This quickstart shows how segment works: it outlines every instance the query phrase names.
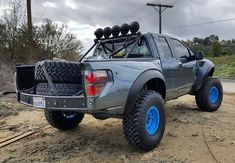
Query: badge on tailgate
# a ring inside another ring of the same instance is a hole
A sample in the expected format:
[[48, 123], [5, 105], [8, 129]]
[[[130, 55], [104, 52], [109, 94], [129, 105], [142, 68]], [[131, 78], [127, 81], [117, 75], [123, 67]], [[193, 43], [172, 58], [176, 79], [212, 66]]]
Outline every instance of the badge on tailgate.
[[33, 97], [33, 107], [40, 108], [46, 108], [46, 103], [45, 98], [41, 97]]

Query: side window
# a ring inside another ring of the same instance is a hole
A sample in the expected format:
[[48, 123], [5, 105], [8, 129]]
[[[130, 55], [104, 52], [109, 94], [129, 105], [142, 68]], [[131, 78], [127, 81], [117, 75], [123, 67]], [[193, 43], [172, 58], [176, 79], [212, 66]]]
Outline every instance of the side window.
[[177, 57], [181, 59], [188, 59], [190, 57], [189, 52], [189, 51], [180, 41], [173, 39], [171, 39], [172, 45], [172, 46], [174, 53], [176, 56]]
[[172, 54], [168, 44], [165, 38], [163, 37], [154, 37], [156, 43], [158, 48], [159, 54], [161, 58], [162, 59], [167, 59], [165, 60], [170, 59], [172, 58]]

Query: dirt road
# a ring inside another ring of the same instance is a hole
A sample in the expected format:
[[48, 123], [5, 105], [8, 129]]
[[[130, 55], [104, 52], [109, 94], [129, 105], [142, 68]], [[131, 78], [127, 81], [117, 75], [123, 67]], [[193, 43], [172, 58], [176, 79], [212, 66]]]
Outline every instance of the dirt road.
[[230, 80], [232, 79], [228, 80], [230, 79], [221, 79], [224, 91], [228, 93], [235, 93], [235, 80]]
[[[164, 137], [159, 147], [150, 152], [144, 153], [130, 147], [124, 138], [122, 131], [122, 120], [111, 119], [103, 121], [97, 120], [92, 117], [87, 115], [79, 127], [72, 131], [64, 132], [59, 131], [48, 126], [41, 110], [34, 110], [16, 103], [13, 95], [5, 97], [0, 99], [0, 143], [9, 137], [43, 126], [45, 126], [38, 129], [31, 135], [4, 147], [0, 148], [0, 162], [77, 162], [154, 162], [201, 162], [205, 163], [216, 162], [215, 159], [219, 162], [235, 162], [235, 95], [229, 94], [224, 95], [224, 101], [222, 106], [218, 112], [212, 113], [202, 112], [198, 111], [193, 96], [186, 96], [174, 101], [168, 102], [166, 106], [167, 114], [167, 125]], [[216, 157], [213, 159], [212, 153]]]

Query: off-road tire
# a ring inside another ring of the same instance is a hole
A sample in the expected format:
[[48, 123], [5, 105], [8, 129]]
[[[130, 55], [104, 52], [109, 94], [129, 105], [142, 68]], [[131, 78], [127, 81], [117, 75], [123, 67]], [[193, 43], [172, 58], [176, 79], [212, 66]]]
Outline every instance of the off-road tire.
[[[57, 94], [57, 96], [68, 96], [75, 95], [79, 95], [83, 92], [81, 92], [82, 88], [81, 84], [60, 84], [62, 83], [58, 84], [59, 83], [55, 84], [54, 84]], [[38, 83], [36, 86], [36, 94], [41, 95], [55, 95], [53, 91], [49, 85], [48, 83]]]
[[[221, 104], [223, 99], [223, 90], [222, 85], [219, 79], [215, 78], [208, 77], [203, 83], [203, 84], [200, 90], [197, 92], [195, 97], [197, 105], [198, 106], [200, 110], [204, 111], [211, 112], [217, 111]], [[214, 97], [216, 99], [213, 99], [213, 97], [211, 97], [211, 91], [212, 89], [216, 89], [215, 90], [218, 94], [218, 96]]]
[[[163, 136], [165, 128], [166, 121], [165, 114], [164, 105], [164, 101], [161, 95], [158, 93], [154, 91], [146, 90], [148, 91], [143, 92], [138, 96], [136, 104], [130, 114], [124, 115], [123, 122], [123, 129], [125, 137], [130, 145], [144, 151], [149, 151], [155, 148], [160, 142]], [[159, 126], [154, 134], [150, 135], [147, 130], [146, 127], [146, 118], [147, 114], [149, 111], [149, 109], [153, 107], [153, 106], [157, 108], [159, 113]]]
[[35, 81], [38, 83], [46, 83], [47, 81], [42, 66], [44, 66], [47, 72], [53, 83], [69, 83], [73, 84], [78, 83], [76, 84], [81, 84], [81, 67], [79, 63], [74, 62], [56, 61], [52, 61], [46, 60], [44, 61], [38, 62], [35, 67]]
[[71, 118], [65, 118], [62, 111], [54, 111], [46, 109], [45, 108], [44, 112], [46, 119], [51, 126], [60, 130], [69, 130], [73, 129], [78, 126], [78, 125], [82, 120], [84, 118], [84, 114], [82, 113], [75, 113], [74, 112], [75, 116]]

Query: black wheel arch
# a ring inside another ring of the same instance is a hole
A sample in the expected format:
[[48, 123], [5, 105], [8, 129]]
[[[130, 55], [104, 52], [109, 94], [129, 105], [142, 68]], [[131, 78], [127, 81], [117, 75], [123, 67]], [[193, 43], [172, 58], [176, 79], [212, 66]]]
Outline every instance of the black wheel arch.
[[191, 90], [191, 94], [195, 94], [193, 92], [197, 91], [202, 87], [202, 83], [209, 77], [213, 77], [213, 76], [215, 69], [215, 65], [210, 61], [206, 59], [205, 59], [201, 61], [198, 61], [197, 64], [197, 69], [195, 75], [195, 82], [192, 92]]
[[212, 77], [214, 73], [215, 69], [216, 68], [212, 67], [209, 72], [207, 76]]
[[146, 87], [147, 85], [147, 89], [152, 90], [154, 90], [160, 93], [163, 98], [164, 99], [165, 99], [166, 93], [165, 79], [162, 73], [158, 70], [148, 70], [139, 75], [138, 77], [133, 84], [129, 92], [128, 97], [126, 102], [124, 114], [127, 114], [131, 112], [134, 107], [136, 103], [136, 100], [138, 96], [141, 92], [145, 85]]

